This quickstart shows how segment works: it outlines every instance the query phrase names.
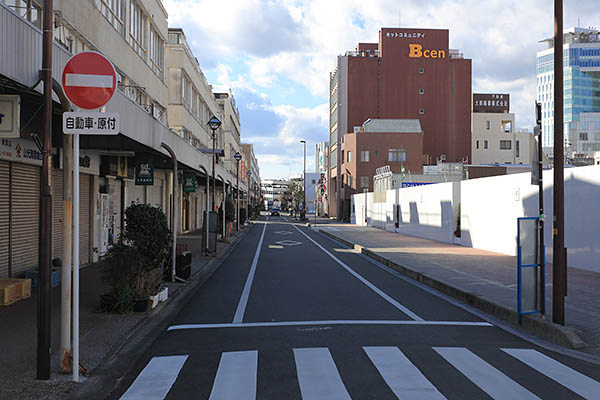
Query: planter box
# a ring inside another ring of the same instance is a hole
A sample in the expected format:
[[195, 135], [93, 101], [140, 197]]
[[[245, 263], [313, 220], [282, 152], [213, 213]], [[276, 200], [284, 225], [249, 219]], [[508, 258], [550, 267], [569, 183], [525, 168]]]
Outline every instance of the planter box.
[[[61, 283], [62, 275], [61, 268], [53, 267], [51, 271], [51, 288], [58, 287]], [[39, 268], [34, 268], [26, 271], [25, 274], [25, 278], [31, 279], [31, 286], [35, 288], [38, 287], [39, 277]]]
[[149, 297], [149, 301], [151, 302], [151, 308], [153, 309], [158, 305], [159, 301], [159, 294], [152, 296]]
[[159, 297], [159, 301], [162, 302], [166, 301], [168, 298], [168, 287], [165, 287], [161, 292], [160, 291], [158, 295]]
[[0, 279], [0, 305], [9, 305], [19, 300], [31, 297], [31, 279]]

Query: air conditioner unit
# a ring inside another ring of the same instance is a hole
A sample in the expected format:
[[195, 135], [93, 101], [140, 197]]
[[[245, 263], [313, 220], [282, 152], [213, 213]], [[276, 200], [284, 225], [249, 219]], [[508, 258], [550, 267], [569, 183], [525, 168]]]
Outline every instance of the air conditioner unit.
[[445, 161], [446, 159], [446, 154], [442, 154], [440, 157], [440, 159], [441, 161]]
[[353, 132], [355, 133], [359, 133], [361, 128], [360, 126], [356, 126], [354, 127], [353, 128]]

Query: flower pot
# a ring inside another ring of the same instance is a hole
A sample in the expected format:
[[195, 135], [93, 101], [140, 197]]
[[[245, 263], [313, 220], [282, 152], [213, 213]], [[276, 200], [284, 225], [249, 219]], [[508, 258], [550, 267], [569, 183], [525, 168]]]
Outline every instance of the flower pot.
[[133, 307], [133, 311], [136, 312], [146, 312], [148, 308], [149, 302], [148, 300], [136, 300], [134, 303]]
[[163, 302], [167, 300], [168, 298], [168, 287], [165, 287], [161, 292], [160, 291], [158, 295], [159, 297], [159, 301]]

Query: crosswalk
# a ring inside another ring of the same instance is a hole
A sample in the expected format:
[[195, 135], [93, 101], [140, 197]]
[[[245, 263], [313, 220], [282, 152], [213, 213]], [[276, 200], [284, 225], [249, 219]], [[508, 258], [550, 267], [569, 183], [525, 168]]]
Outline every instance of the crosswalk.
[[[431, 352], [440, 356], [442, 360], [435, 370], [454, 369], [493, 399], [540, 399], [538, 395], [514, 380], [509, 377], [509, 371], [503, 371], [491, 360], [486, 360], [468, 348], [462, 347], [432, 347]], [[371, 363], [370, 368], [375, 368], [390, 392], [400, 399], [435, 400], [445, 399], [442, 389], [435, 386], [429, 373], [422, 372], [415, 361], [410, 359], [400, 348], [391, 346], [368, 346], [361, 348]], [[302, 400], [348, 400], [352, 398], [330, 350], [325, 347], [313, 348], [296, 348], [288, 355], [294, 358], [297, 382]], [[259, 352], [255, 350], [222, 352], [208, 400], [252, 400], [257, 398], [257, 379], [259, 372]], [[600, 382], [585, 375], [534, 349], [504, 348], [500, 351], [519, 361], [519, 365], [555, 382], [585, 399], [600, 399]], [[178, 378], [191, 355], [153, 357], [120, 399], [127, 400], [143, 399], [147, 400], [164, 399], [178, 383]]]

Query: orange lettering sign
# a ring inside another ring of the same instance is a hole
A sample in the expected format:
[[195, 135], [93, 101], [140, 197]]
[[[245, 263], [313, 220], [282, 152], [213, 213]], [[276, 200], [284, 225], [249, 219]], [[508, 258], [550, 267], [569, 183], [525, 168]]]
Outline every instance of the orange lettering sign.
[[423, 50], [423, 46], [419, 44], [409, 44], [409, 58], [445, 58], [447, 53], [443, 50], [428, 50], [430, 49]]

